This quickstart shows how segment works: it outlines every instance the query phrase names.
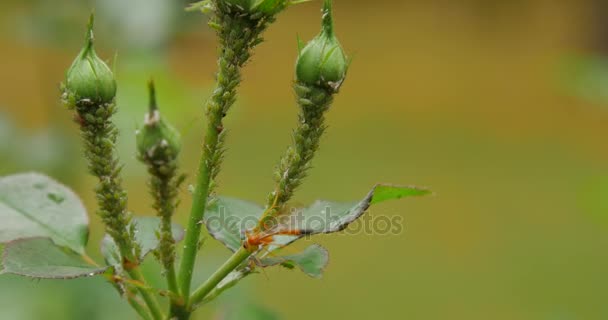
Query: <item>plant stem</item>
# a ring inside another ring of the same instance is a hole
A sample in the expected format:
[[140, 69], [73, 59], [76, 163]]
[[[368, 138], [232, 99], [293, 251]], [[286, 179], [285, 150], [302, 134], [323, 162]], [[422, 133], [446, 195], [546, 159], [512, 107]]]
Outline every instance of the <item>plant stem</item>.
[[211, 174], [212, 169], [211, 164], [212, 159], [215, 158], [218, 151], [219, 137], [219, 132], [211, 125], [216, 122], [215, 117], [209, 116], [209, 126], [205, 138], [203, 156], [198, 171], [199, 173], [193, 197], [193, 202], [190, 217], [184, 242], [182, 260], [180, 268], [179, 281], [181, 293], [187, 304], [187, 297], [189, 294], [192, 275], [197, 252], [199, 247], [199, 240], [201, 228], [201, 224], [210, 190]]
[[[168, 136], [171, 128], [161, 120], [156, 101], [156, 96], [154, 83], [151, 79], [148, 85], [149, 91], [149, 111], [146, 115], [146, 121], [142, 130], [138, 132], [138, 158], [147, 166], [150, 177], [149, 185], [151, 194], [154, 200], [153, 206], [161, 220], [159, 234], [159, 244], [158, 257], [164, 270], [172, 302], [180, 296], [175, 268], [175, 242], [172, 230], [172, 217], [177, 206], [177, 198], [179, 188], [185, 177], [177, 175], [178, 169], [177, 157], [179, 153], [179, 147], [175, 147], [179, 139], [174, 136]], [[166, 139], [172, 139], [169, 143]]]
[[140, 304], [136, 299], [132, 297], [127, 297], [128, 301], [131, 306], [143, 320], [153, 320], [151, 316], [148, 312], [145, 307]]
[[197, 179], [193, 195], [193, 201], [183, 246], [183, 251], [178, 280], [181, 294], [187, 307], [190, 293], [193, 270], [199, 245], [202, 222], [209, 197], [216, 185], [214, 180], [219, 171], [223, 153], [223, 142], [225, 134], [222, 120], [236, 100], [236, 89], [241, 81], [241, 69], [251, 56], [251, 51], [261, 40], [260, 35], [272, 19], [268, 17], [253, 18], [235, 9], [222, 1], [216, 1], [214, 14], [210, 23], [217, 31], [219, 42], [218, 70], [216, 79], [217, 83], [212, 95], [206, 104], [207, 127], [203, 145], [203, 153], [199, 163]]
[[143, 275], [138, 267], [127, 271], [130, 277], [134, 280], [142, 283], [142, 287], [138, 287], [139, 292], [145, 302], [150, 310], [150, 311], [154, 320], [162, 320], [164, 317], [159, 304], [154, 294], [149, 291], [148, 286]]
[[324, 123], [325, 113], [329, 108], [333, 100], [333, 92], [329, 89], [316, 86], [311, 86], [300, 83], [294, 85], [297, 98], [301, 111], [298, 117], [298, 125], [293, 134], [293, 146], [289, 147], [279, 163], [274, 174], [276, 186], [275, 190], [269, 194], [267, 202], [267, 212], [260, 220], [258, 228], [262, 230], [270, 228], [274, 224], [273, 218], [292, 197], [296, 188], [301, 184], [312, 164], [312, 160], [319, 147], [320, 140], [326, 128]]
[[150, 166], [149, 171], [151, 175], [150, 184], [151, 193], [155, 199], [154, 207], [157, 211], [157, 213], [161, 219], [160, 225], [159, 242], [159, 259], [164, 269], [168, 287], [173, 297], [179, 296], [179, 292], [175, 268], [175, 242], [172, 230], [172, 218], [176, 205], [176, 198], [180, 180], [176, 176], [177, 166], [173, 160], [171, 162], [160, 167]]
[[[294, 131], [294, 146], [288, 148], [277, 169], [277, 188], [269, 197], [269, 208], [282, 206], [291, 198], [295, 189], [301, 182], [310, 166], [312, 160], [319, 145], [320, 139], [325, 130], [324, 115], [333, 101], [333, 92], [329, 89], [313, 86], [305, 86], [297, 82], [295, 88], [301, 110], [298, 127]], [[188, 306], [191, 310], [195, 305], [203, 301], [206, 296], [229, 274], [251, 256], [255, 250], [249, 250], [241, 247], [204, 283], [192, 293]], [[267, 215], [261, 219], [261, 223], [267, 218], [271, 217], [275, 209], [271, 209]]]
[[197, 289], [193, 293], [190, 299], [190, 303], [188, 307], [190, 310], [197, 304], [201, 302], [224, 278], [245, 261], [247, 258], [251, 256], [253, 252], [242, 247], [238, 250]]
[[[112, 115], [117, 111], [114, 103], [97, 105], [86, 101], [80, 101], [75, 106], [80, 120], [82, 137], [85, 143], [85, 155], [89, 163], [89, 171], [98, 178], [99, 182], [95, 190], [99, 207], [98, 213], [103, 221], [107, 232], [114, 240], [119, 249], [126, 269], [131, 277], [145, 285], [145, 280], [138, 269], [139, 259], [141, 249], [134, 239], [135, 227], [131, 222], [131, 217], [126, 208], [127, 194], [122, 185], [122, 180], [120, 176], [121, 167], [115, 153], [115, 145], [118, 132], [111, 120]], [[154, 296], [149, 294], [145, 289], [139, 288], [140, 293], [155, 319], [162, 319], [162, 313], [159, 305]]]
[[118, 294], [122, 296], [126, 296], [126, 298], [129, 304], [140, 317], [145, 320], [153, 320], [153, 319], [148, 310], [148, 309], [137, 300], [136, 297], [129, 292], [124, 292], [125, 289], [121, 287], [118, 283], [113, 281], [108, 282], [117, 290]]

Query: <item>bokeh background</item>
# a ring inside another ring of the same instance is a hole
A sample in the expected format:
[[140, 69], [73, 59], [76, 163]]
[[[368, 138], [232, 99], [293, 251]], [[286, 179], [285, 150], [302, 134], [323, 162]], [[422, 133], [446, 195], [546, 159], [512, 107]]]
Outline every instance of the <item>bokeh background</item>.
[[[345, 48], [354, 58], [350, 74], [328, 118], [330, 128], [306, 184], [298, 191], [297, 200], [305, 204], [317, 198], [348, 200], [361, 198], [375, 182], [426, 185], [437, 193], [432, 197], [409, 199], [376, 207], [372, 214], [403, 215], [406, 229], [399, 235], [321, 236], [313, 239], [330, 249], [331, 261], [322, 280], [313, 280], [299, 272], [275, 268], [251, 277], [197, 315], [197, 319], [531, 319], [564, 320], [608, 318], [608, 77], [608, 4], [603, 0], [555, 1], [335, 0], [336, 29]], [[146, 79], [154, 76], [164, 114], [181, 130], [185, 143], [181, 164], [192, 182], [204, 126], [202, 106], [212, 87], [215, 64], [215, 39], [201, 14], [184, 12], [187, 1], [151, 0], [53, 0], [1, 0], [0, 5], [0, 175], [33, 170], [45, 172], [77, 190], [92, 214], [96, 208], [91, 190], [95, 180], [87, 176], [76, 129], [69, 112], [59, 105], [59, 83], [81, 44], [88, 14], [94, 7], [97, 14], [97, 50], [104, 59], [115, 62], [120, 110], [116, 120], [121, 130], [120, 149], [132, 212], [152, 215], [145, 187], [145, 172], [134, 156], [134, 132], [146, 108]], [[271, 170], [289, 142], [297, 112], [290, 87], [297, 50], [296, 35], [308, 40], [319, 31], [319, 0], [290, 8], [266, 34], [267, 42], [257, 49], [254, 61], [246, 67], [238, 102], [227, 119], [229, 148], [221, 179], [221, 193], [261, 202], [272, 188]], [[37, 281], [3, 275], [0, 279], [0, 319], [135, 319], [134, 315], [104, 280]], [[228, 256], [228, 251], [209, 240], [196, 274], [201, 279]], [[89, 250], [95, 258], [102, 229], [93, 213]], [[177, 220], [185, 221], [190, 201], [186, 191]], [[159, 268], [150, 261], [145, 268], [153, 276]]]

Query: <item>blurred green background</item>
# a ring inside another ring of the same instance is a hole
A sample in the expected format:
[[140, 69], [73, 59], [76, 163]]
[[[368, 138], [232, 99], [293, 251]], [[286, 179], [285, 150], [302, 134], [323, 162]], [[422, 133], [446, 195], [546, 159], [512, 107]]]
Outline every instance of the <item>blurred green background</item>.
[[[608, 319], [608, 140], [608, 6], [604, 0], [558, 1], [335, 0], [337, 32], [346, 50], [355, 58], [348, 78], [328, 117], [330, 127], [307, 183], [299, 190], [298, 201], [305, 204], [317, 198], [348, 200], [361, 198], [375, 182], [426, 185], [437, 193], [432, 197], [411, 199], [379, 206], [370, 214], [403, 215], [406, 229], [399, 235], [321, 236], [313, 239], [330, 249], [331, 260], [323, 280], [313, 280], [299, 272], [275, 268], [251, 277], [197, 315], [197, 319], [525, 319], [561, 320]], [[212, 87], [215, 64], [215, 39], [201, 14], [184, 12], [187, 1], [151, 0], [53, 0], [2, 0], [0, 6], [0, 175], [37, 169], [75, 188], [91, 212], [96, 208], [91, 190], [95, 180], [87, 176], [76, 129], [69, 112], [60, 106], [58, 84], [80, 47], [88, 14], [94, 7], [97, 14], [97, 48], [102, 58], [115, 61], [120, 111], [116, 118], [121, 130], [120, 149], [132, 211], [152, 215], [144, 185], [145, 171], [134, 158], [134, 132], [146, 109], [146, 79], [155, 77], [162, 111], [181, 130], [186, 144], [181, 163], [192, 181], [204, 125], [201, 107]], [[308, 40], [319, 31], [319, 0], [292, 7], [270, 28], [252, 63], [246, 67], [239, 101], [227, 119], [229, 149], [220, 181], [221, 193], [261, 202], [272, 188], [271, 169], [289, 143], [297, 112], [290, 87], [297, 50], [296, 35]], [[0, 280], [0, 319], [135, 319], [134, 315], [104, 280], [39, 281], [3, 276]], [[227, 257], [228, 251], [209, 240], [196, 274], [201, 279]], [[92, 214], [91, 254], [95, 257], [102, 232], [99, 219]], [[185, 221], [190, 202], [185, 191], [177, 220]], [[145, 270], [156, 275], [158, 266], [148, 262]]]

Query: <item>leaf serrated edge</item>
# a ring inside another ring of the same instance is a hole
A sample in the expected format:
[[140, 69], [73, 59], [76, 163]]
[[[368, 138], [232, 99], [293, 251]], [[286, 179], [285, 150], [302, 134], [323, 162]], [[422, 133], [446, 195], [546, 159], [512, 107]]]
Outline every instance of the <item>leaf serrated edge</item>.
[[[304, 231], [302, 235], [297, 239], [307, 236], [315, 234], [327, 234], [344, 231], [348, 226], [365, 214], [372, 204], [376, 204], [373, 201], [374, 195], [378, 187], [383, 187], [406, 188], [420, 191], [421, 194], [405, 195], [390, 199], [391, 200], [397, 200], [401, 199], [405, 197], [422, 196], [428, 195], [434, 193], [429, 189], [424, 187], [412, 186], [407, 186], [391, 184], [377, 184], [373, 186], [373, 187], [362, 200], [357, 203], [356, 207], [360, 207], [358, 214], [352, 216], [343, 223], [340, 227], [335, 230], [328, 230], [324, 232], [312, 232]], [[316, 200], [313, 204], [320, 202], [332, 202], [325, 200]], [[292, 242], [297, 240], [295, 238]]]
[[[322, 278], [322, 275], [329, 264], [329, 251], [324, 247], [316, 243], [311, 245], [299, 253], [305, 252], [304, 251], [311, 247], [315, 247], [319, 249], [322, 253], [325, 261], [323, 265], [320, 268], [321, 273], [319, 275], [315, 275], [305, 271], [300, 264], [296, 263], [296, 264], [301, 271], [307, 275], [313, 278], [318, 279]], [[263, 263], [263, 261], [255, 261], [255, 258], [251, 257], [251, 259], [256, 262], [257, 265], [263, 268], [268, 267], [276, 266], [281, 264], [287, 261], [293, 261], [288, 258], [289, 255], [285, 256], [278, 256], [276, 259], [278, 260], [271, 263]], [[284, 261], [278, 261], [279, 259], [277, 258], [285, 258]]]
[[[51, 238], [47, 237], [32, 237], [28, 238], [23, 238], [17, 239], [4, 243], [4, 249], [2, 253], [2, 259], [0, 259], [0, 275], [5, 274], [10, 274], [15, 275], [22, 276], [33, 279], [44, 279], [67, 280], [79, 278], [91, 277], [102, 274], [106, 272], [110, 266], [100, 267], [94, 270], [88, 272], [81, 275], [71, 276], [47, 276], [43, 277], [36, 275], [25, 273], [24, 272], [8, 271], [6, 269], [5, 262], [7, 261], [8, 253], [10, 248], [17, 243], [30, 240], [37, 239], [45, 239], [50, 241], [54, 244], [60, 248], [66, 248], [72, 250], [72, 248], [67, 247], [63, 247], [56, 245]], [[73, 252], [79, 255], [81, 254], [73, 250]]]

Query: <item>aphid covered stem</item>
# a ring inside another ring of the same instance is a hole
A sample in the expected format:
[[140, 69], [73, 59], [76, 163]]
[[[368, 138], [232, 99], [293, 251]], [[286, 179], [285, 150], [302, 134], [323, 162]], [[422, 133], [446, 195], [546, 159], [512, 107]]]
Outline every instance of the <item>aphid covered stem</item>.
[[301, 50], [296, 65], [296, 81], [294, 87], [300, 111], [298, 125], [293, 134], [293, 144], [282, 158], [275, 172], [276, 189], [268, 196], [267, 208], [258, 226], [258, 230], [266, 230], [273, 226], [273, 217], [283, 210], [285, 205], [291, 198], [295, 190], [302, 182], [311, 166], [312, 160], [319, 146], [320, 139], [326, 128], [324, 123], [325, 115], [333, 100], [333, 95], [337, 93], [345, 78], [347, 66], [347, 59], [334, 33], [331, 0], [325, 0], [322, 12], [322, 28], [320, 33]]
[[[301, 183], [311, 165], [311, 161], [317, 151], [321, 137], [325, 130], [324, 117], [333, 100], [333, 95], [337, 92], [345, 77], [346, 67], [346, 58], [337, 40], [333, 34], [333, 22], [331, 18], [331, 0], [326, 0], [324, 4], [323, 29], [320, 34], [307, 45], [300, 54], [296, 66], [296, 82], [294, 87], [300, 109], [299, 122], [298, 126], [294, 132], [294, 145], [290, 147], [279, 163], [275, 175], [277, 185], [274, 191], [269, 195], [267, 207], [254, 234], [248, 236], [243, 246], [232, 255], [227, 262], [210, 277], [202, 286], [195, 290], [188, 305], [191, 308], [205, 299], [228, 274], [241, 265], [267, 241], [271, 238], [262, 234], [265, 230], [272, 228], [272, 218], [278, 214], [286, 203], [292, 196], [295, 190]], [[304, 68], [313, 68], [313, 73], [309, 72]], [[326, 30], [332, 31], [328, 36]]]
[[258, 226], [258, 230], [266, 230], [273, 226], [273, 217], [280, 212], [291, 198], [296, 188], [301, 184], [312, 164], [312, 160], [319, 147], [320, 140], [326, 128], [325, 122], [325, 113], [329, 108], [333, 100], [333, 91], [330, 89], [313, 86], [297, 82], [294, 86], [297, 98], [301, 111], [298, 117], [298, 125], [293, 134], [293, 145], [289, 147], [279, 163], [274, 174], [276, 189], [268, 195], [267, 209]]
[[187, 228], [179, 274], [180, 291], [187, 305], [194, 265], [199, 246], [201, 228], [201, 224], [209, 198], [216, 185], [214, 180], [219, 171], [224, 149], [223, 144], [225, 134], [223, 119], [236, 99], [236, 90], [241, 81], [241, 68], [249, 61], [254, 47], [262, 42], [261, 34], [274, 19], [274, 15], [268, 15], [245, 12], [229, 2], [216, 0], [212, 2], [214, 8], [210, 24], [217, 32], [219, 43], [218, 71], [216, 78], [216, 86], [205, 107], [207, 127], [203, 143], [203, 153], [199, 164], [198, 173], [193, 195], [193, 202]]
[[[63, 98], [68, 107], [75, 109], [85, 147], [85, 156], [88, 161], [89, 170], [99, 181], [95, 190], [99, 208], [98, 213], [104, 223], [106, 231], [113, 239], [118, 247], [123, 260], [123, 266], [132, 279], [145, 284], [145, 280], [138, 268], [141, 249], [135, 240], [135, 226], [131, 221], [131, 216], [126, 207], [127, 203], [127, 194], [122, 186], [121, 171], [121, 166], [115, 152], [115, 147], [118, 131], [111, 119], [117, 110], [115, 100], [116, 85], [110, 68], [100, 59], [96, 56], [93, 46], [93, 16], [91, 17], [86, 35], [85, 46], [68, 71], [63, 89]], [[148, 306], [154, 319], [162, 319], [162, 313], [156, 298], [147, 290], [141, 289], [140, 294]]]
[[150, 178], [149, 184], [150, 192], [154, 200], [153, 206], [161, 220], [159, 233], [159, 244], [158, 257], [163, 267], [172, 301], [172, 305], [178, 304], [179, 292], [175, 267], [175, 242], [172, 232], [172, 218], [178, 203], [177, 197], [179, 188], [183, 180], [183, 176], [178, 174], [178, 167], [177, 158], [181, 148], [179, 133], [167, 122], [162, 118], [157, 104], [155, 87], [153, 81], [149, 81], [149, 110], [146, 114], [143, 126], [137, 133], [137, 139], [138, 157], [147, 167]]

